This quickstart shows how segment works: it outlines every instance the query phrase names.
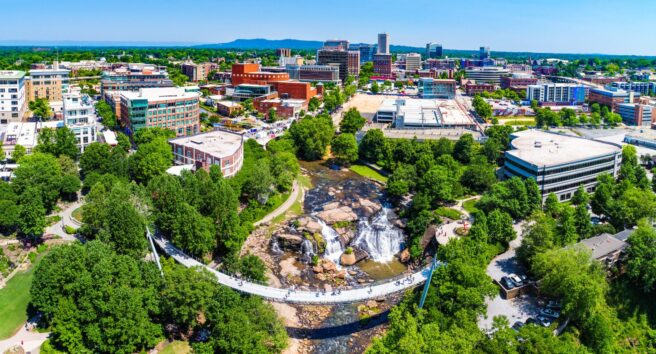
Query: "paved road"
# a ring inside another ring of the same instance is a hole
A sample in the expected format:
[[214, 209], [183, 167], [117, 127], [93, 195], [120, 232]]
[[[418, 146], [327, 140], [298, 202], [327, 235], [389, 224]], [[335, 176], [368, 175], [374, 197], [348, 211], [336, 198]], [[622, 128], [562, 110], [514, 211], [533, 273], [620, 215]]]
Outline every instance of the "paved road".
[[294, 180], [291, 193], [290, 194], [286, 201], [273, 211], [265, 216], [260, 220], [254, 223], [255, 228], [256, 227], [264, 223], [268, 223], [269, 222], [280, 215], [284, 214], [293, 204], [298, 198], [301, 189], [298, 184], [298, 180]]
[[360, 302], [375, 298], [383, 298], [388, 295], [416, 287], [424, 283], [430, 273], [430, 265], [401, 280], [393, 279], [386, 283], [375, 285], [343, 290], [339, 292], [331, 292], [322, 293], [315, 291], [296, 290], [270, 287], [241, 280], [208, 267], [185, 254], [174, 246], [167, 240], [153, 236], [154, 240], [164, 252], [186, 267], [202, 267], [216, 276], [219, 283], [241, 292], [259, 296], [274, 301], [280, 302], [325, 305], [331, 304]]

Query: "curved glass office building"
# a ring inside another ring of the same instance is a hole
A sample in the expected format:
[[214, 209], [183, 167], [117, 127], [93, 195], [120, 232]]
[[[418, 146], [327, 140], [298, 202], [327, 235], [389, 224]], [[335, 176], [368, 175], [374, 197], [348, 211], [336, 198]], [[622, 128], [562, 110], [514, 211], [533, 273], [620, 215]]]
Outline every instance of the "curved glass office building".
[[622, 153], [621, 145], [589, 139], [537, 130], [527, 130], [511, 134], [510, 150], [505, 152], [504, 175], [508, 178], [516, 176], [523, 178], [533, 178], [537, 181], [544, 199], [550, 193], [555, 193], [561, 201], [569, 200], [579, 186], [583, 185], [588, 192], [593, 191], [597, 183], [597, 176], [607, 173], [617, 177], [621, 163]]

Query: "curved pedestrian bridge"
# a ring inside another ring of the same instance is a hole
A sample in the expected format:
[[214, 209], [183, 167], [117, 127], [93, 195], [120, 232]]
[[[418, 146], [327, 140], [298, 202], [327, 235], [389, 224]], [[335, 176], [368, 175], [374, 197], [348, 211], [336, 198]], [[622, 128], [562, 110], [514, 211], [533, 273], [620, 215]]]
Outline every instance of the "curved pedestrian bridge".
[[277, 288], [246, 281], [218, 271], [207, 266], [187, 255], [173, 245], [170, 241], [153, 235], [152, 240], [168, 255], [186, 267], [201, 267], [215, 275], [219, 283], [241, 292], [259, 296], [273, 301], [290, 303], [311, 304], [334, 304], [360, 302], [375, 298], [380, 298], [419, 286], [430, 276], [431, 264], [416, 272], [405, 277], [391, 279], [387, 282], [373, 285], [341, 290], [337, 290], [330, 292], [319, 291], [299, 290], [288, 288]]

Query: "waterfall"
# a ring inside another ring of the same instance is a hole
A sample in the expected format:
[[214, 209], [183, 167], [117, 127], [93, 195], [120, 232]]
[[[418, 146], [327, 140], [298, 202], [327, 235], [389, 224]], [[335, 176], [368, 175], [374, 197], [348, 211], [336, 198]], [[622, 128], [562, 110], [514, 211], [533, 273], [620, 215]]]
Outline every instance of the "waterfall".
[[276, 238], [271, 241], [271, 252], [275, 255], [280, 255], [284, 253], [280, 247], [278, 239]]
[[323, 220], [317, 219], [322, 226], [322, 235], [326, 243], [325, 247], [324, 258], [330, 260], [339, 266], [340, 263], [340, 258], [343, 252], [343, 250], [339, 235], [333, 228], [326, 224]]
[[401, 251], [404, 238], [402, 231], [390, 223], [387, 214], [393, 211], [387, 206], [384, 206], [370, 221], [365, 219], [360, 220], [358, 226], [358, 234], [353, 244], [367, 251], [371, 259], [376, 262], [386, 263], [392, 260], [397, 253]]
[[309, 262], [312, 260], [312, 256], [316, 255], [316, 251], [314, 243], [313, 243], [307, 239], [303, 239], [303, 241], [301, 245], [301, 260], [305, 262]]

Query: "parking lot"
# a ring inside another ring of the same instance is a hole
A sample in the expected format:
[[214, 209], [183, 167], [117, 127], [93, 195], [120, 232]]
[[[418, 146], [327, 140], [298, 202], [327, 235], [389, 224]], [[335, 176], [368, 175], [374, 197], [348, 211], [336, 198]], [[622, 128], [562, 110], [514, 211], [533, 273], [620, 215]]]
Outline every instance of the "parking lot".
[[[505, 316], [512, 326], [517, 321], [524, 322], [531, 317], [536, 317], [540, 310], [537, 298], [529, 295], [523, 295], [510, 300], [503, 298], [500, 290], [498, 294], [490, 299], [486, 300], [487, 310], [486, 316], [479, 317], [478, 325], [482, 330], [487, 331], [491, 329], [494, 316]], [[496, 281], [500, 281], [502, 277], [512, 274], [525, 274], [525, 271], [516, 258], [516, 253], [515, 249], [521, 245], [521, 231], [522, 223], [513, 226], [518, 235], [515, 240], [511, 242], [508, 250], [504, 253], [494, 258], [487, 267], [486, 271], [489, 276]]]

